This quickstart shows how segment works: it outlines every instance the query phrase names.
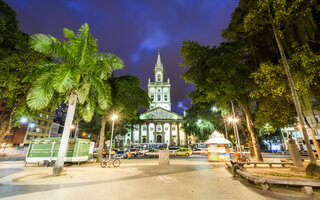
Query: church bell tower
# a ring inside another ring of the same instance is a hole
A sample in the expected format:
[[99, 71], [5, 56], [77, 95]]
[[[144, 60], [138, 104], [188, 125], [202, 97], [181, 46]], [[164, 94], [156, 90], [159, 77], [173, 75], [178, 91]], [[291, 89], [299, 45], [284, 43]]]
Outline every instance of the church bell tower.
[[152, 101], [150, 105], [150, 110], [155, 109], [153, 108], [161, 107], [167, 110], [171, 111], [170, 89], [170, 86], [171, 88], [169, 77], [165, 83], [163, 80], [164, 79], [163, 74], [164, 69], [163, 68], [163, 63], [161, 62], [160, 51], [158, 51], [157, 59], [154, 70], [155, 78], [155, 82], [150, 82], [149, 78], [148, 85], [148, 94]]

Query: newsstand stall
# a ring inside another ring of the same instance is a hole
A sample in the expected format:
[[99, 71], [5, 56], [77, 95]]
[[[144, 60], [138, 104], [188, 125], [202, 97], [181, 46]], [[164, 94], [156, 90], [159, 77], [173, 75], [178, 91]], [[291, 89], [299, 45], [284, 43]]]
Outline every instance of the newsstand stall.
[[230, 161], [230, 153], [229, 146], [231, 143], [229, 140], [225, 139], [223, 135], [220, 133], [216, 131], [214, 131], [211, 135], [209, 139], [205, 141], [205, 144], [207, 144], [208, 150], [208, 158], [209, 162], [215, 162]]

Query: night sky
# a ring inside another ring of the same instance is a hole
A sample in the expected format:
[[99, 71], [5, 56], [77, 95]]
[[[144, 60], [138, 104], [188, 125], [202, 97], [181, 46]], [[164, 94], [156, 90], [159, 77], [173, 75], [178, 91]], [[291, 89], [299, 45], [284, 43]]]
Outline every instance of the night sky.
[[192, 40], [197, 41], [202, 45], [217, 45], [222, 41], [221, 36], [221, 32], [229, 23], [232, 12], [238, 4], [238, 0], [5, 0], [16, 11], [19, 24], [20, 30], [30, 35], [37, 33], [41, 33], [50, 34], [58, 38], [63, 38], [62, 28], [66, 27], [76, 32], [84, 22], [88, 22], [93, 37], [98, 39], [99, 52], [110, 52], [115, 54], [124, 60], [125, 64], [125, 68], [115, 74], [122, 75], [128, 74], [138, 76], [141, 80], [141, 87], [147, 90], [147, 82], [149, 77], [154, 81], [154, 75], [153, 71], [156, 60], [157, 50], [160, 49], [162, 61], [164, 65], [164, 80], [170, 77], [171, 87], [171, 94], [172, 110], [183, 115], [183, 110], [190, 106], [190, 100], [185, 96], [194, 89], [193, 85], [185, 84], [183, 79], [179, 76], [186, 70], [179, 65], [182, 61], [179, 51], [183, 40]]

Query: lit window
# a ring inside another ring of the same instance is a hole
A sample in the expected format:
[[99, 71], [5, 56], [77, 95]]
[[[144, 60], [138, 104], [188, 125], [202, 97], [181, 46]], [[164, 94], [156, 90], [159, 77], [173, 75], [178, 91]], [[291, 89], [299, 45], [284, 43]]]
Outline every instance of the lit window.
[[36, 128], [36, 132], [40, 132], [40, 128]]
[[44, 114], [40, 113], [40, 117], [44, 116], [42, 115]]
[[49, 119], [49, 115], [46, 115], [46, 119]]

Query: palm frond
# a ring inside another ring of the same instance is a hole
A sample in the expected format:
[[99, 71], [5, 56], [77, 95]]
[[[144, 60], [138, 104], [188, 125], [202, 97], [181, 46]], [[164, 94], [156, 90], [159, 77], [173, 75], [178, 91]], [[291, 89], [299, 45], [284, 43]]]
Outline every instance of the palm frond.
[[89, 80], [91, 84], [93, 87], [92, 95], [95, 95], [97, 99], [99, 106], [102, 110], [106, 110], [109, 107], [111, 99], [111, 91], [110, 86], [104, 83], [103, 82], [103, 81], [95, 76], [91, 76]]
[[56, 91], [60, 93], [64, 93], [74, 88], [76, 83], [75, 80], [76, 78], [73, 72], [71, 67], [67, 64], [65, 64], [63, 65], [57, 69], [56, 70], [54, 74], [54, 77], [52, 77], [53, 82], [53, 86]]
[[68, 50], [68, 46], [66, 42], [63, 42], [50, 35], [42, 34], [34, 34], [31, 38], [31, 39], [30, 43], [32, 48], [39, 52], [41, 52], [53, 57], [57, 59], [62, 61], [67, 60], [71, 58], [70, 54]]
[[90, 83], [86, 83], [82, 85], [81, 86], [78, 91], [78, 100], [80, 104], [82, 104], [87, 100], [90, 89], [91, 84]]
[[70, 39], [68, 40], [73, 39], [76, 37], [75, 33], [71, 30], [67, 28], [64, 28], [63, 30], [65, 38]]
[[96, 43], [96, 39], [92, 38], [90, 33], [88, 24], [86, 22], [85, 24], [81, 26], [77, 35], [73, 40], [69, 40], [72, 47], [72, 51], [75, 57], [81, 68], [84, 68], [89, 66], [93, 59], [93, 54], [95, 54], [98, 50], [97, 44]]
[[36, 80], [44, 74], [45, 73], [52, 72], [60, 65], [57, 63], [52, 62], [50, 63], [42, 63], [34, 65], [35, 69], [36, 68], [33, 72], [23, 79], [22, 83], [28, 82], [32, 82]]
[[83, 105], [80, 105], [78, 106], [79, 112], [84, 121], [88, 122], [91, 121], [92, 118], [94, 114], [95, 108], [95, 103], [94, 103], [95, 101], [93, 96], [92, 96], [90, 97], [89, 97], [87, 102]]
[[46, 73], [41, 76], [32, 87], [29, 92], [27, 96], [27, 104], [31, 110], [40, 110], [48, 106], [53, 96], [54, 92], [53, 84], [52, 83], [52, 79], [53, 73]]

